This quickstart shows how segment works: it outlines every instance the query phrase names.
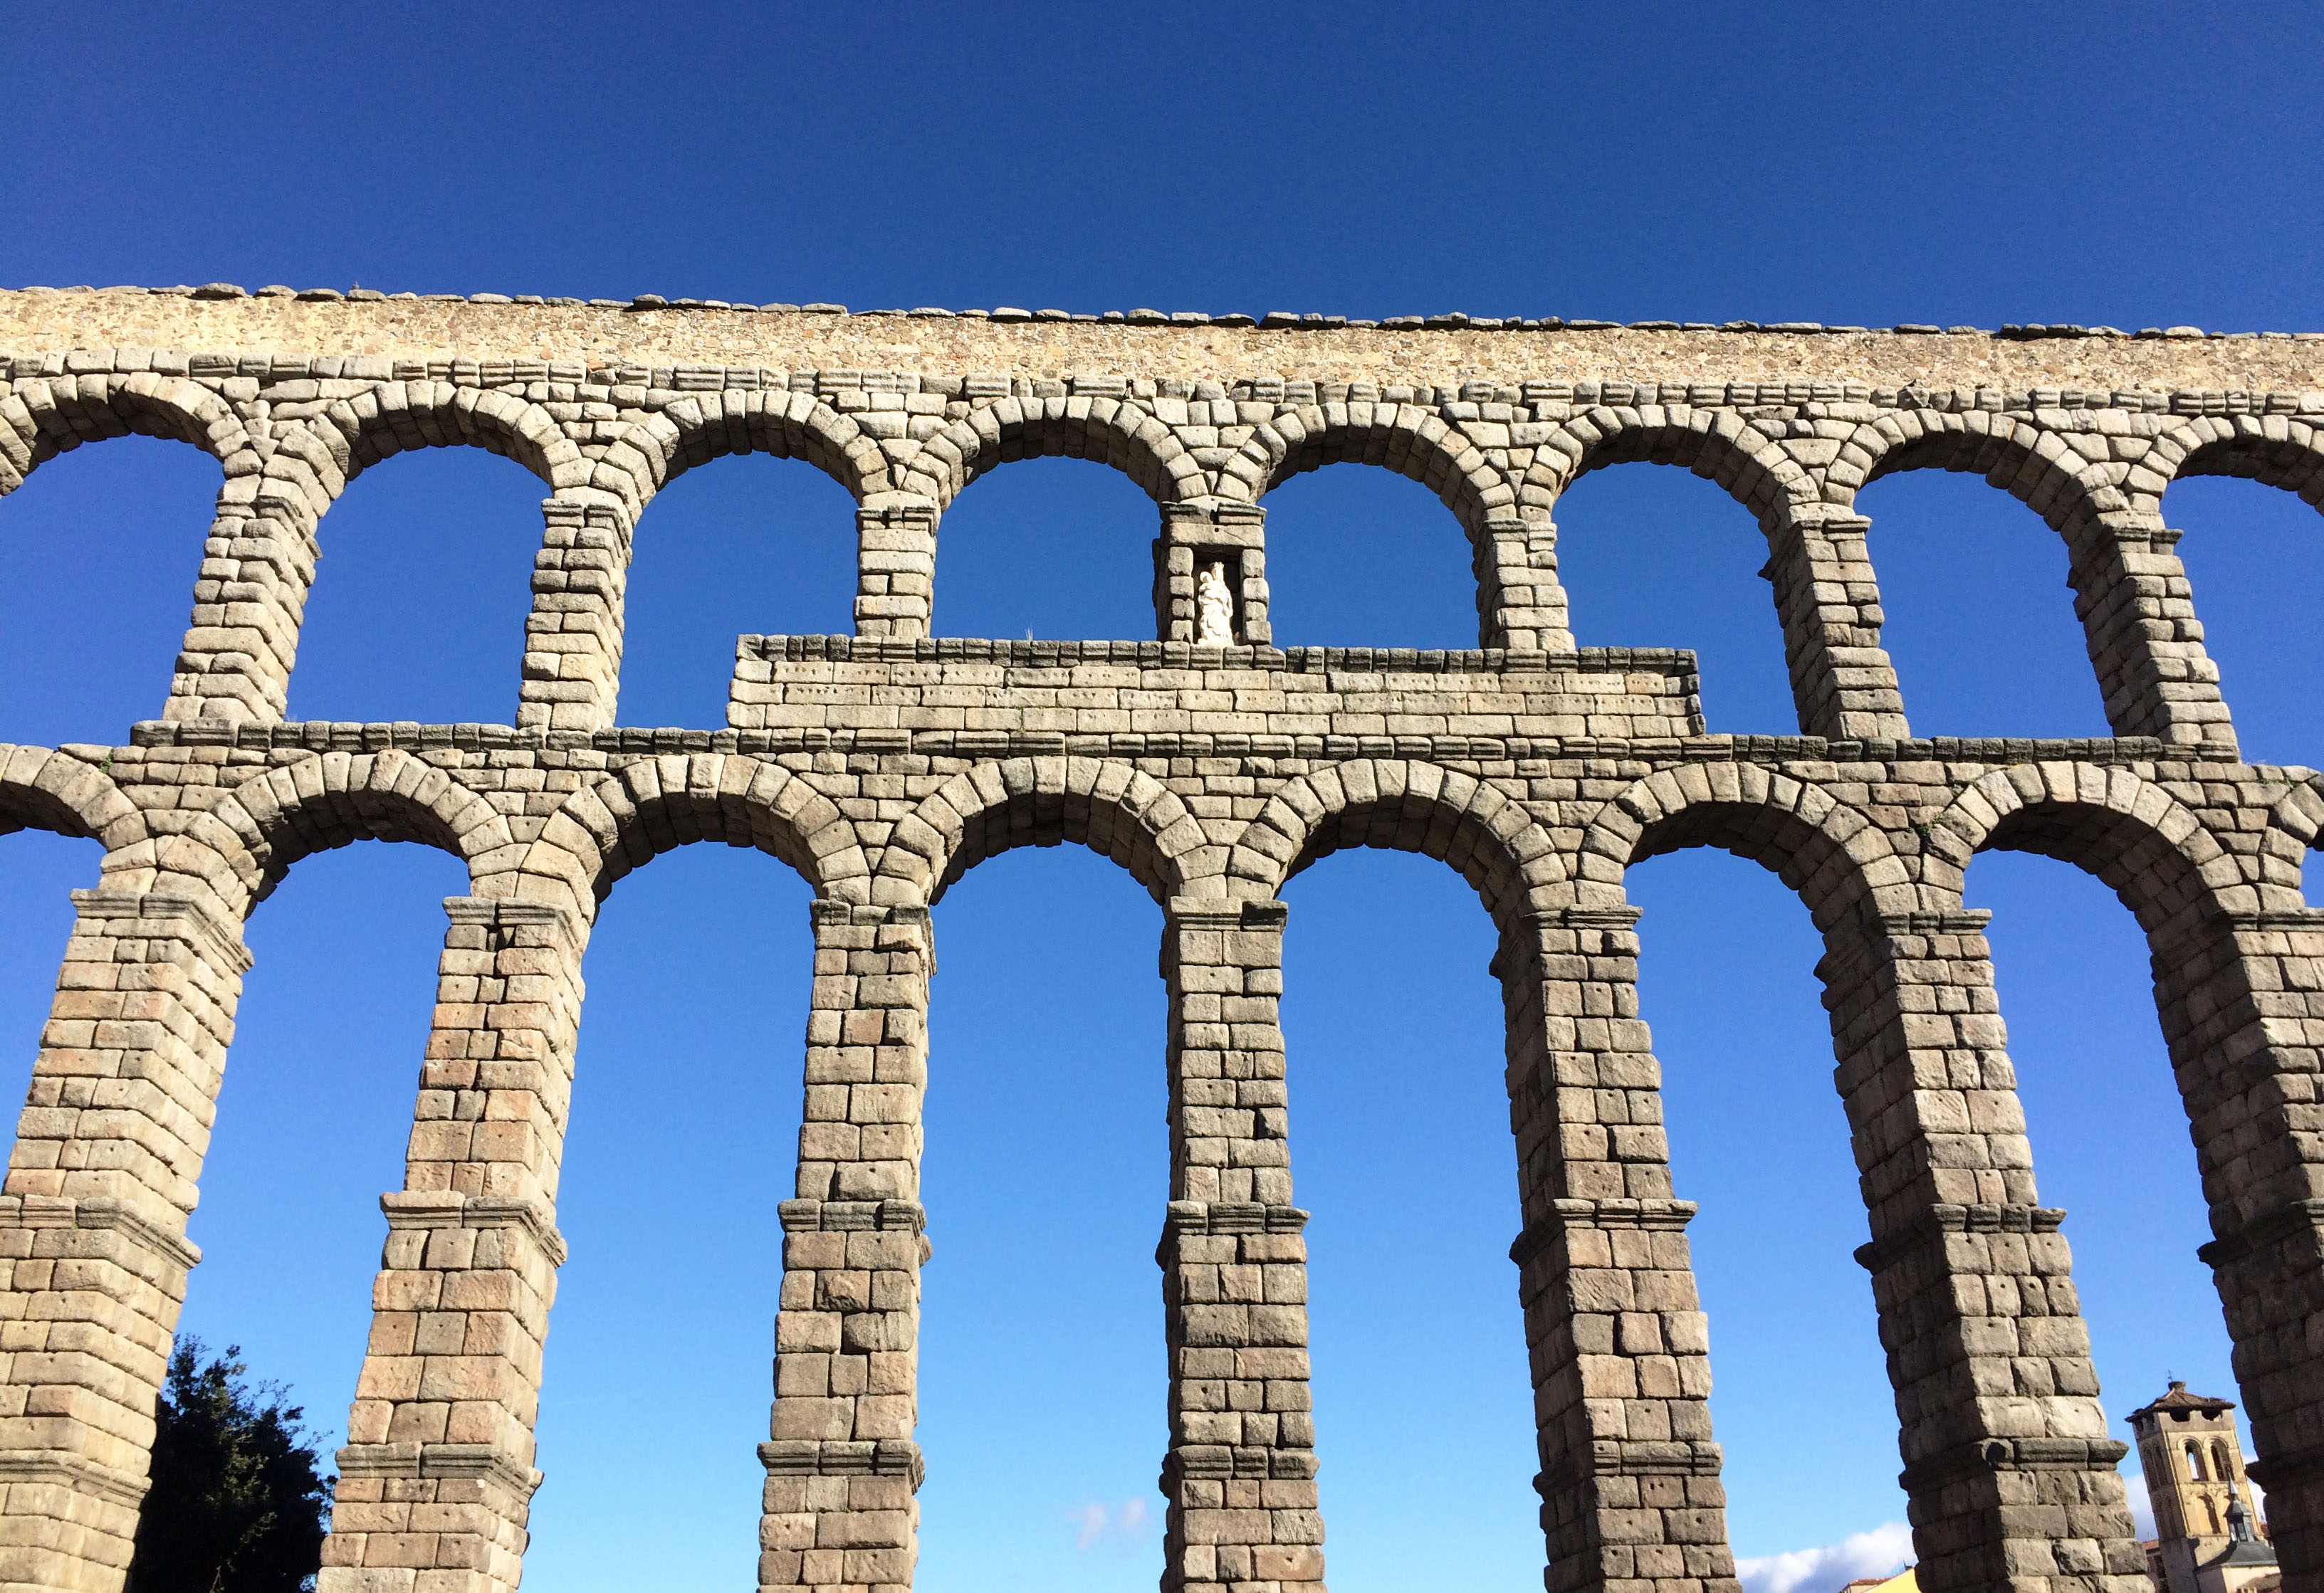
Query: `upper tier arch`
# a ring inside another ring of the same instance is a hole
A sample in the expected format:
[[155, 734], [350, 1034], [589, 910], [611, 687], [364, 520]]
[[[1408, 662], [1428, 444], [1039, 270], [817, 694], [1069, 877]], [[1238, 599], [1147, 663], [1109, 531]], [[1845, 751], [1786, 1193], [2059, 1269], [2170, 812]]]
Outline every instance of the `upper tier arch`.
[[1382, 467], [1416, 481], [1435, 494], [1472, 538], [1480, 534], [1489, 515], [1514, 511], [1516, 496], [1504, 470], [1497, 468], [1477, 444], [1433, 409], [1412, 404], [1352, 401], [1307, 406], [1277, 415], [1257, 426], [1221, 472], [1221, 494], [1255, 502], [1292, 477], [1333, 464], [1347, 463]]
[[1591, 471], [1627, 462], [1679, 465], [1717, 483], [1752, 514], [1764, 529], [1772, 531], [1794, 507], [1818, 501], [1816, 479], [1784, 450], [1781, 439], [1734, 411], [1675, 405], [1598, 406], [1565, 420], [1545, 437], [1523, 475], [1525, 501], [1547, 508], [1572, 483]]
[[38, 465], [84, 443], [134, 434], [186, 443], [217, 458], [228, 477], [256, 473], [260, 461], [243, 420], [219, 393], [189, 380], [146, 373], [128, 375], [90, 375], [26, 382], [0, 395], [0, 497], [16, 490]]
[[359, 472], [398, 452], [440, 447], [477, 447], [515, 460], [554, 491], [588, 485], [592, 466], [547, 410], [511, 393], [431, 381], [380, 383], [327, 406], [309, 428], [326, 451], [327, 464], [309, 455], [327, 498], [335, 500]]
[[801, 459], [833, 479], [858, 502], [890, 487], [890, 463], [878, 442], [850, 417], [841, 415], [812, 393], [729, 389], [681, 400], [628, 427], [595, 464], [588, 484], [636, 513], [675, 476], [715, 457], [750, 454]]
[[967, 485], [999, 464], [1025, 458], [1064, 456], [1092, 460], [1121, 471], [1158, 503], [1200, 498], [1210, 490], [1204, 473], [1175, 430], [1138, 403], [1106, 396], [1002, 397], [935, 431], [891, 474], [896, 490], [931, 500], [941, 511]]
[[1885, 475], [1923, 467], [1976, 474], [2016, 497], [2070, 541], [2100, 513], [2117, 512], [2132, 507], [2121, 486], [2129, 466], [2107, 460], [2105, 437], [2093, 434], [2089, 442], [2101, 456], [2094, 459], [2076, 450], [2072, 435], [2044, 428], [2024, 415], [1987, 410], [1950, 411], [1899, 409], [1855, 428], [1824, 474], [1829, 495], [1850, 507], [1863, 486]]
[[2129, 482], [2158, 511], [2161, 494], [2169, 483], [2192, 476], [2230, 476], [2254, 480], [2293, 493], [2313, 506], [2324, 510], [2324, 434], [2308, 416], [2242, 415], [2194, 418], [2160, 436]]

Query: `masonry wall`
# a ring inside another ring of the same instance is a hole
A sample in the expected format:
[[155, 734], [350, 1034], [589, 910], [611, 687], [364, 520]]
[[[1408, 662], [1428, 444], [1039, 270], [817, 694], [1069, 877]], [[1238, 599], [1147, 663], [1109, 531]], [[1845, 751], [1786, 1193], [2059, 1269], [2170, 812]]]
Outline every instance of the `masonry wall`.
[[[99, 837], [104, 879], [86, 895], [0, 1201], [0, 1588], [117, 1589], [146, 1477], [154, 1387], [195, 1251], [185, 1241], [255, 903], [309, 852], [369, 838], [412, 839], [461, 857], [402, 1190], [388, 1192], [375, 1309], [322, 1578], [327, 1593], [487, 1593], [521, 1577], [556, 1270], [558, 1176], [590, 924], [620, 877], [673, 846], [707, 841], [770, 852], [814, 888], [816, 953], [797, 1197], [782, 1204], [786, 1259], [759, 1555], [761, 1587], [902, 1590], [916, 1557], [918, 1278], [945, 1218], [918, 1202], [932, 907], [948, 882], [1001, 850], [1071, 840], [1119, 861], [1165, 908], [1174, 1172], [1158, 1256], [1172, 1371], [1166, 1587], [1306, 1593], [1325, 1582], [1301, 1238], [1280, 1028], [1282, 881], [1316, 856], [1357, 844], [1421, 852], [1463, 873], [1499, 929], [1513, 1135], [1512, 1297], [1529, 1344], [1548, 1587], [1673, 1593], [1735, 1588], [1708, 1392], [1713, 1363], [1661, 1128], [1659, 1070], [1637, 1009], [1629, 863], [1680, 846], [1721, 846], [1774, 869], [1810, 907], [1868, 1214], [1867, 1266], [1896, 1395], [1900, 1454], [1924, 1587], [2124, 1593], [2144, 1584], [2075, 1299], [2062, 1214], [2039, 1203], [1979, 917], [1961, 907], [1963, 869], [1986, 847], [2044, 851], [2105, 879], [2141, 919], [2198, 1155], [2220, 1287], [2289, 1587], [2324, 1587], [2324, 1161], [2314, 1129], [2324, 1007], [2324, 925], [2301, 897], [2300, 867], [2324, 824], [2324, 776], [2242, 762], [2159, 497], [2179, 474], [2237, 474], [2324, 499], [2324, 393], [2315, 339], [2048, 328], [1987, 333], [1163, 318], [423, 300], [205, 290], [0, 294], [0, 490], [64, 449], [139, 430], [217, 456], [223, 482], [175, 677], [115, 747], [0, 748], [0, 823]], [[305, 592], [346, 482], [391, 452], [484, 446], [532, 468], [546, 492], [526, 654], [503, 725], [283, 723]], [[1887, 469], [1971, 469], [2028, 502], [2062, 536], [2114, 736], [2078, 742], [1915, 738], [1886, 655], [1857, 489]], [[621, 723], [622, 603], [632, 530], [671, 474], [747, 450], [798, 456], [842, 481], [860, 504], [854, 635], [741, 638], [724, 728]], [[1720, 483], [1760, 524], [1801, 717], [1795, 737], [1708, 734], [1690, 654], [1574, 648], [1556, 567], [1556, 494], [1591, 467], [1637, 458], [1683, 465]], [[934, 550], [951, 497], [984, 471], [1042, 453], [1102, 459], [1157, 501], [1154, 634], [1080, 644], [934, 638]], [[1473, 544], [1480, 628], [1475, 650], [1275, 649], [1264, 551], [1267, 489], [1333, 462], [1390, 467], [1430, 485]], [[1194, 572], [1216, 562], [1231, 575], [1233, 643], [1195, 642]]]

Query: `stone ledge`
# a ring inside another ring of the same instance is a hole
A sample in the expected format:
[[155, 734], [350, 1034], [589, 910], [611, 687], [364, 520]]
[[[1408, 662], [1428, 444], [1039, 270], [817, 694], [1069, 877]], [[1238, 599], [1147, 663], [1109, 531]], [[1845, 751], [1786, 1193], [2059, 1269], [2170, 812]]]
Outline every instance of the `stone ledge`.
[[1899, 1485], [1916, 1496], [1952, 1482], [2003, 1471], [2094, 1471], [2112, 1475], [2118, 1461], [2129, 1452], [2129, 1445], [2116, 1440], [2039, 1436], [1974, 1439], [1909, 1463], [1899, 1476]]
[[894, 905], [853, 903], [818, 898], [809, 903], [810, 924], [826, 927], [861, 927], [876, 928], [892, 925], [915, 926], [926, 936], [933, 924], [928, 907], [922, 905]]
[[2308, 907], [2291, 907], [2246, 910], [2223, 910], [2213, 915], [2213, 921], [2231, 933], [2259, 934], [2273, 932], [2324, 932], [2324, 908]]
[[1569, 1450], [1551, 1460], [1533, 1481], [1536, 1492], [1547, 1499], [1554, 1490], [1571, 1487], [1587, 1479], [1614, 1476], [1720, 1476], [1724, 1454], [1719, 1443], [1705, 1440], [1643, 1440], [1600, 1438], [1591, 1440], [1584, 1451]]
[[2311, 1446], [2308, 1448], [2254, 1458], [2246, 1467], [2246, 1474], [2270, 1491], [2305, 1481], [2324, 1471], [2324, 1446]]
[[2113, 767], [2168, 763], [2189, 770], [2259, 771], [2298, 783], [2315, 773], [2304, 767], [2221, 762], [2209, 748], [2168, 744], [2153, 737], [1851, 740], [1798, 735], [1709, 733], [1688, 737], [1336, 736], [1211, 733], [807, 730], [785, 732], [632, 727], [591, 732], [546, 731], [476, 723], [291, 722], [271, 724], [219, 721], [146, 721], [132, 725], [128, 750], [209, 746], [256, 752], [524, 751], [641, 757], [677, 754], [888, 753], [984, 760], [1010, 756], [1082, 755], [1122, 759], [1231, 756], [1331, 760], [1361, 758], [1412, 758], [1496, 763], [1609, 759], [1674, 762], [1873, 763], [1928, 762], [2004, 767], [2058, 760]]
[[1174, 1445], [1164, 1457], [1160, 1484], [1165, 1494], [1174, 1492], [1176, 1482], [1185, 1479], [1263, 1478], [1312, 1480], [1321, 1469], [1313, 1449], [1192, 1444]]
[[1510, 912], [1510, 925], [1543, 929], [1582, 929], [1620, 933], [1634, 929], [1643, 916], [1643, 908], [1626, 903], [1597, 903], [1538, 909], [1522, 906]]
[[1888, 939], [1943, 935], [1962, 936], [1984, 935], [1993, 915], [1989, 909], [1961, 908], [1893, 913], [1866, 912], [1860, 919], [1864, 925]]
[[196, 898], [157, 893], [135, 894], [97, 889], [75, 889], [69, 895], [80, 920], [103, 922], [138, 921], [180, 923], [192, 926], [189, 936], [237, 975], [249, 971], [254, 958], [238, 934]]
[[2199, 1247], [2196, 1257], [2206, 1265], [2216, 1267], [2246, 1258], [2260, 1248], [2291, 1239], [2312, 1244], [2315, 1236], [2324, 1231], [2324, 1199], [2310, 1198], [2290, 1202], [2246, 1220], [2241, 1227]]
[[1306, 1210], [1286, 1205], [1247, 1202], [1174, 1200], [1168, 1202], [1165, 1221], [1165, 1238], [1174, 1234], [1232, 1235], [1303, 1232], [1311, 1216]]
[[81, 1456], [60, 1452], [15, 1450], [0, 1452], [0, 1486], [44, 1485], [64, 1487], [78, 1495], [94, 1496], [134, 1511], [138, 1508], [150, 1487], [150, 1478], [129, 1478]]
[[918, 1445], [910, 1440], [890, 1439], [874, 1441], [821, 1440], [777, 1440], [760, 1442], [756, 1454], [768, 1473], [774, 1476], [875, 1476], [908, 1478], [916, 1492], [925, 1478], [925, 1460]]
[[1868, 1271], [1877, 1272], [1929, 1244], [1957, 1235], [2010, 1233], [2038, 1235], [2058, 1233], [2067, 1214], [2063, 1209], [1999, 1203], [1959, 1204], [1942, 1203], [1920, 1208], [1892, 1232], [1856, 1248], [1852, 1257]]
[[1636, 1231], [1683, 1232], [1699, 1211], [1697, 1202], [1673, 1199], [1609, 1198], [1600, 1200], [1562, 1198], [1553, 1201], [1550, 1210], [1526, 1227], [1509, 1246], [1509, 1259], [1521, 1267], [1570, 1231], [1631, 1230]]
[[1222, 646], [1179, 641], [1027, 640], [963, 638], [899, 639], [844, 635], [743, 635], [737, 640], [737, 659], [770, 662], [990, 663], [1006, 668], [1038, 669], [1101, 665], [1185, 670], [1264, 670], [1299, 675], [1330, 673], [1504, 674], [1563, 670], [1585, 674], [1652, 672], [1692, 678], [1698, 671], [1692, 649], [1646, 648], [1592, 648], [1563, 652], [1533, 652], [1506, 649], [1421, 649], [1408, 648]]
[[349, 1444], [337, 1450], [335, 1459], [343, 1477], [471, 1480], [497, 1487], [527, 1500], [543, 1480], [541, 1472], [519, 1466], [489, 1445], [445, 1442], [394, 1442], [373, 1444]]
[[926, 1211], [918, 1202], [896, 1199], [874, 1201], [792, 1199], [778, 1202], [778, 1219], [784, 1232], [808, 1232], [899, 1231], [920, 1235], [926, 1229]]
[[581, 928], [576, 914], [557, 903], [527, 898], [457, 896], [443, 898], [443, 906], [449, 922], [455, 925], [479, 925], [489, 928], [511, 928], [523, 925], [548, 926], [570, 942]]
[[27, 1229], [75, 1229], [118, 1233], [183, 1275], [199, 1264], [202, 1252], [196, 1245], [114, 1197], [73, 1198], [27, 1194], [19, 1196], [0, 1196], [0, 1224], [13, 1223]]
[[1219, 898], [1176, 896], [1164, 904], [1167, 926], [1178, 932], [1228, 932], [1258, 931], [1282, 933], [1287, 923], [1288, 905], [1273, 898]]
[[476, 1229], [521, 1228], [529, 1234], [555, 1266], [562, 1266], [567, 1256], [567, 1245], [544, 1207], [530, 1200], [462, 1194], [456, 1192], [404, 1192], [382, 1194], [379, 1204], [391, 1229]]

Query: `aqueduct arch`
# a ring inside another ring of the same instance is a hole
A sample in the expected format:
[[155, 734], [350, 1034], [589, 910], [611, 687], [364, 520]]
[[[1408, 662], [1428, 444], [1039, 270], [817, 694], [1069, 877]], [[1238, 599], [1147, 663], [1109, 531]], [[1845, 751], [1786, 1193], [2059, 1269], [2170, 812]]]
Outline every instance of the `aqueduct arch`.
[[[918, 1143], [934, 902], [962, 871], [1010, 847], [1076, 842], [1122, 863], [1163, 907], [1173, 1157], [1162, 1249], [1172, 1432], [1163, 1460], [1170, 1593], [1318, 1593], [1324, 1574], [1301, 1307], [1222, 1324], [1222, 1288], [1305, 1299], [1278, 1027], [1284, 879], [1336, 848], [1400, 847], [1467, 878], [1497, 925], [1523, 1224], [1513, 1255], [1533, 1357], [1549, 1586], [1636, 1593], [1732, 1593], [1718, 1450], [1699, 1391], [1707, 1363], [1644, 1026], [1588, 1020], [1628, 1007], [1638, 940], [1624, 871], [1661, 851], [1719, 845], [1773, 869], [1810, 907], [1868, 1210], [1867, 1265], [1896, 1366], [1901, 1459], [1932, 1592], [2129, 1593], [2144, 1580], [2070, 1310], [2034, 1329], [2007, 1304], [2065, 1266], [2018, 1137], [1981, 916], [1961, 910], [1963, 870], [1983, 848], [2042, 850], [2105, 879], [2141, 918], [2201, 1160], [2215, 1267], [2292, 1585], [2324, 1570], [2324, 1156], [2304, 1133], [2324, 1021], [2324, 922], [2300, 896], [2301, 865], [2324, 829], [2324, 776], [2242, 762], [2207, 675], [2158, 500], [2178, 474], [2242, 474], [2316, 498], [2324, 378], [2310, 343], [2083, 336], [1587, 328], [1448, 318], [1385, 327], [931, 317], [941, 324], [732, 308], [444, 306], [447, 355], [357, 301], [334, 314], [363, 351], [326, 344], [276, 301], [119, 292], [71, 303], [0, 292], [0, 491], [60, 448], [134, 429], [204, 447], [226, 477], [172, 694], [113, 749], [0, 748], [0, 829], [35, 825], [101, 841], [0, 1202], [9, 1319], [41, 1339], [0, 1365], [0, 1549], [34, 1587], [117, 1589], [145, 1483], [156, 1379], [195, 1251], [184, 1241], [243, 970], [242, 922], [299, 858], [359, 840], [410, 840], [461, 858], [402, 1189], [392, 1192], [372, 1353], [351, 1402], [324, 1593], [509, 1593], [521, 1575], [558, 1235], [555, 1210], [586, 941], [599, 901], [630, 869], [695, 841], [764, 850], [810, 882], [816, 958], [796, 1197], [780, 1204], [787, 1281], [762, 1495], [761, 1588], [905, 1592], [913, 1579], [918, 1271], [926, 1257]], [[405, 447], [484, 446], [532, 470], [549, 494], [512, 725], [283, 723], [285, 692], [322, 519], [354, 474]], [[1877, 588], [1854, 496], [1886, 470], [1974, 469], [2065, 534], [2116, 737], [2053, 742], [1913, 739], [1878, 641]], [[679, 730], [616, 723], [622, 585], [639, 513], [675, 473], [736, 451], [806, 458], [858, 502], [859, 580], [853, 635], [741, 638], [725, 725]], [[1690, 653], [1572, 646], [1550, 517], [1560, 492], [1588, 469], [1646, 459], [1716, 480], [1765, 529], [1804, 735], [1707, 735]], [[991, 468], [1059, 454], [1124, 471], [1159, 509], [1154, 635], [1086, 643], [930, 638], [934, 536], [945, 506]], [[1271, 646], [1262, 511], [1269, 486], [1328, 462], [1394, 468], [1434, 490], [1476, 547], [1481, 647], [1463, 652]], [[1686, 1375], [1665, 1386], [1603, 1306], [1654, 1273], [1654, 1339]], [[1228, 634], [1194, 625], [1194, 559], [1240, 565]], [[2052, 1387], [2031, 1402], [1993, 1393], [2039, 1358]]]
[[2144, 493], [2145, 484], [2157, 474], [2169, 482], [2195, 476], [2221, 475], [2254, 480], [2292, 493], [2314, 506], [2324, 507], [2324, 439], [2311, 418], [2236, 416], [2205, 417], [2185, 422], [2163, 434], [2146, 457], [2148, 474], [2132, 477], [2133, 484], [2150, 499], [2160, 497], [2159, 490]]
[[882, 853], [874, 898], [891, 904], [935, 904], [947, 887], [980, 861], [1019, 846], [1077, 843], [1119, 863], [1159, 903], [1183, 892], [1208, 843], [1178, 795], [1131, 764], [1071, 757], [1036, 757], [982, 764], [952, 777], [919, 801], [898, 824]]
[[88, 378], [26, 382], [0, 400], [0, 496], [14, 491], [41, 463], [88, 442], [135, 434], [183, 442], [210, 455], [235, 474], [254, 463], [252, 444], [239, 415], [214, 391], [180, 377], [160, 376], [149, 372], [136, 374], [99, 373]]

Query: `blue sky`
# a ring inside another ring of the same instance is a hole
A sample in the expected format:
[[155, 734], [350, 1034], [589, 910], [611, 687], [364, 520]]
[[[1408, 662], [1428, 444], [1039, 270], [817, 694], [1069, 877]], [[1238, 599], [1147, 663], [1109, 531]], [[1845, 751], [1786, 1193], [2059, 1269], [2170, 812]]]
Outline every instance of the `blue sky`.
[[[0, 97], [17, 133], [0, 180], [0, 284], [203, 282], [913, 305], [1411, 313], [2317, 329], [2324, 18], [2302, 5], [2126, 6], [937, 7], [20, 7], [0, 34]], [[1157, 909], [1111, 864], [1071, 846], [982, 864], [938, 907], [927, 1153], [922, 1586], [1127, 1590], [1156, 1578], [1164, 1370], [1152, 1255], [1166, 1179]], [[572, 1246], [549, 1347], [529, 1589], [733, 1586], [750, 1575], [778, 1257], [771, 1203], [789, 1192], [807, 971], [804, 884], [766, 856], [695, 847], [623, 879], [595, 932], [560, 1222]], [[1517, 1223], [1488, 920], [1462, 881], [1425, 859], [1342, 852], [1292, 882], [1286, 996], [1299, 1199], [1311, 1209], [1316, 1402], [1332, 1582], [1340, 1593], [1538, 1585], [1524, 1353], [1507, 1246]], [[1804, 910], [1765, 870], [1719, 852], [1641, 864], [1644, 1003], [1665, 1068], [1677, 1187], [1703, 1206], [1695, 1228], [1738, 1553], [1765, 1558], [1875, 1533], [1874, 1547], [1761, 1569], [1758, 1593], [1813, 1593], [1894, 1549], [1895, 1436], [1867, 1281], [1849, 1255], [1864, 1236]], [[319, 1428], [339, 1426], [363, 1342], [383, 1191], [396, 1185], [452, 861], [414, 846], [364, 845], [304, 861], [249, 925], [255, 953], [194, 1237], [205, 1248], [185, 1325], [291, 1385]], [[2098, 884], [2050, 860], [1990, 854], [1976, 862], [2046, 1202], [2064, 1206], [2111, 1417], [2176, 1377], [2233, 1395], [2192, 1164], [2131, 918]], [[325, 718], [506, 719], [540, 489], [507, 460], [445, 449], [366, 471], [328, 517], [291, 711]], [[133, 437], [53, 461], [0, 508], [14, 588], [0, 636], [0, 741], [110, 741], [159, 709], [217, 475], [192, 449]], [[1862, 496], [1909, 713], [1923, 733], [2092, 734], [2104, 730], [2054, 535], [1981, 479], [1910, 472]], [[687, 473], [641, 521], [622, 704], [627, 723], [718, 723], [734, 633], [844, 628], [851, 586], [846, 498], [804, 463], [740, 457]], [[1583, 643], [1695, 647], [1713, 730], [1794, 727], [1756, 528], [1710, 483], [1640, 464], [1585, 477], [1558, 507], [1563, 568]], [[936, 628], [950, 634], [1144, 635], [1153, 509], [1131, 483], [1092, 464], [1021, 463], [976, 483], [945, 518]], [[1466, 548], [1446, 511], [1413, 483], [1350, 465], [1296, 478], [1268, 500], [1277, 640], [1453, 646], [1474, 640]], [[2249, 755], [2324, 761], [2313, 632], [2324, 557], [2311, 509], [2254, 483], [2192, 481], [2165, 498]], [[0, 1095], [21, 1087], [91, 843], [0, 836]]]

